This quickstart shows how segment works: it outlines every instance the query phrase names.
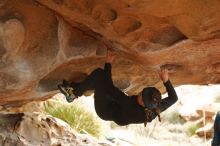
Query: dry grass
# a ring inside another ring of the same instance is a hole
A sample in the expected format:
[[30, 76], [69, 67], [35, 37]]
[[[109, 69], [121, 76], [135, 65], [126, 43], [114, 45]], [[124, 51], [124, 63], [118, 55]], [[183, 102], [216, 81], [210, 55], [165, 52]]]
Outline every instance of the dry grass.
[[[162, 120], [161, 124], [157, 119], [153, 120], [150, 124], [149, 122], [147, 126], [145, 129], [143, 124], [132, 124], [128, 126], [119, 126], [112, 122], [110, 122], [102, 121], [103, 125], [105, 125], [106, 129], [107, 129], [104, 134], [106, 137], [123, 139], [123, 140], [133, 144], [135, 146], [210, 146], [210, 141], [206, 142], [201, 138], [200, 138], [193, 134], [196, 128], [191, 125], [180, 118], [177, 110], [175, 109], [179, 109], [175, 106], [174, 107], [161, 114]], [[89, 106], [89, 111], [93, 111], [93, 115], [94, 113], [94, 105], [88, 106], [86, 102], [86, 104], [87, 109]], [[85, 104], [83, 100], [83, 102], [79, 101], [81, 105]], [[93, 99], [87, 97], [86, 101]], [[115, 133], [111, 135], [112, 131], [113, 132]], [[191, 131], [191, 134], [189, 134], [189, 131]], [[78, 117], [75, 118], [79, 118], [79, 115]]]
[[70, 126], [76, 130], [81, 133], [88, 133], [96, 137], [97, 137], [101, 136], [102, 132], [101, 126], [99, 120], [96, 119], [91, 112], [89, 112], [84, 108], [78, 104], [68, 104], [70, 105], [59, 103], [60, 102], [56, 102], [58, 103], [49, 101], [47, 102], [45, 102], [44, 107], [45, 112], [64, 121], [70, 125]]

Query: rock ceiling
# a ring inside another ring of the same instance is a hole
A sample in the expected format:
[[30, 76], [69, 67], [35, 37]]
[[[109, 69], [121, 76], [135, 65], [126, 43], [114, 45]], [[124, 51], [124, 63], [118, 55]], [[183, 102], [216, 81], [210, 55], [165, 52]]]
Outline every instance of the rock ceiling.
[[0, 105], [5, 106], [19, 105], [34, 100], [43, 100], [58, 92], [55, 85], [63, 79], [70, 79], [76, 81], [83, 80], [94, 68], [103, 66], [107, 48], [115, 54], [115, 59], [113, 63], [113, 77], [115, 84], [129, 94], [136, 94], [141, 91], [144, 86], [155, 86], [164, 91], [164, 88], [157, 74], [160, 66], [166, 66], [169, 70], [171, 79], [175, 86], [186, 84], [218, 84], [220, 80], [220, 2], [219, 0], [180, 0], [176, 1], [160, 0], [0, 0]]

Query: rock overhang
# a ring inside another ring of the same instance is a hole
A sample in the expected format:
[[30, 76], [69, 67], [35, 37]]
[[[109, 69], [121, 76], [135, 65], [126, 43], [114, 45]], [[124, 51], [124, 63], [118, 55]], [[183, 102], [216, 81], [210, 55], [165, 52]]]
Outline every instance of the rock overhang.
[[0, 2], [0, 95], [0, 105], [5, 106], [19, 105], [34, 100], [43, 100], [58, 92], [56, 86], [63, 79], [70, 79], [76, 81], [83, 80], [94, 68], [103, 67], [106, 52], [109, 48], [115, 55], [112, 72], [114, 83], [129, 94], [137, 94], [146, 86], [157, 86], [163, 93], [164, 87], [158, 76], [157, 72], [161, 66], [166, 66], [170, 72], [170, 78], [175, 86], [186, 84], [218, 84], [220, 80], [219, 71], [220, 42], [219, 38], [220, 32], [220, 22], [219, 18], [220, 2], [216, 0], [210, 1], [191, 1], [187, 0], [173, 1], [167, 1], [159, 0], [155, 1], [133, 0], [135, 1], [99, 0], [27, 0], [23, 1], [13, 0], [4, 0]]

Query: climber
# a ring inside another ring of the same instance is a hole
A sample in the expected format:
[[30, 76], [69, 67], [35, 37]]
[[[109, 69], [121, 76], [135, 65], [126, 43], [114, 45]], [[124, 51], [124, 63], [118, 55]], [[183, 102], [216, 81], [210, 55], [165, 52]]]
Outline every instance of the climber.
[[214, 125], [214, 134], [212, 142], [212, 146], [220, 146], [220, 111], [219, 111], [216, 116], [215, 118]]
[[144, 123], [145, 127], [147, 122], [150, 122], [158, 116], [160, 121], [160, 113], [164, 111], [178, 100], [177, 95], [168, 77], [168, 71], [166, 68], [162, 68], [159, 75], [165, 86], [168, 93], [168, 97], [161, 99], [161, 94], [159, 90], [154, 87], [147, 87], [142, 90], [139, 95], [128, 96], [119, 89], [114, 86], [111, 75], [111, 64], [113, 60], [113, 56], [108, 51], [106, 58], [104, 69], [100, 68], [95, 69], [83, 82], [79, 83], [70, 82], [63, 80], [63, 83], [58, 85], [58, 89], [65, 95], [68, 102], [72, 102], [75, 99], [82, 95], [85, 91], [90, 90], [94, 90], [94, 103], [97, 114], [101, 119], [106, 120], [113, 121], [119, 125], [125, 125], [135, 123]]

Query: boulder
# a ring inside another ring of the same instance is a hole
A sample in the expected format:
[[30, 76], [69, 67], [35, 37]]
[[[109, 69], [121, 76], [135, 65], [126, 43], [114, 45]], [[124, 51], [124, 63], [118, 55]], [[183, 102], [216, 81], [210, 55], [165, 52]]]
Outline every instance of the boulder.
[[208, 1], [200, 1], [178, 0], [180, 1], [149, 0], [145, 1], [141, 0], [124, 1], [106, 0], [101, 1], [97, 0], [27, 0], [23, 1], [17, 0], [0, 0], [0, 107], [5, 108], [15, 106], [19, 106], [31, 101], [48, 99], [57, 92], [57, 85], [63, 79], [70, 80], [78, 82], [86, 78], [91, 71], [98, 67], [103, 67], [105, 60], [106, 51], [111, 50], [115, 56], [112, 73], [115, 85], [130, 95], [137, 94], [146, 86], [154, 86], [160, 89], [163, 93], [165, 89], [157, 74], [161, 66], [168, 68], [170, 75], [170, 79], [175, 86], [186, 84], [196, 84], [201, 85], [214, 84], [218, 84], [220, 80], [220, 66], [219, 59], [220, 53], [219, 49], [220, 43], [220, 22], [219, 15], [220, 1], [216, 0]]
[[44, 114], [35, 112], [36, 113], [29, 113], [0, 113], [0, 145], [9, 145], [30, 146], [34, 145], [53, 146], [59, 146], [63, 145], [68, 146], [77, 146], [81, 145], [86, 146], [113, 146], [113, 144], [105, 140], [99, 140], [87, 134], [80, 134], [73, 130], [68, 124], [61, 120]]

